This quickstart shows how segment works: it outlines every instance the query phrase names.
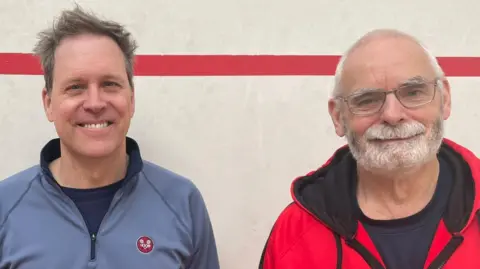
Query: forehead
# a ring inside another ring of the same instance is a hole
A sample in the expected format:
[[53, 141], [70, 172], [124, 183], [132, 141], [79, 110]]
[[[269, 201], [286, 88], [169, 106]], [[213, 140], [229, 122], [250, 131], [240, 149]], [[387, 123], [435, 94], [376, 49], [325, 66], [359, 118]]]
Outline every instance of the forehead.
[[351, 52], [345, 63], [342, 78], [342, 87], [347, 94], [361, 88], [389, 88], [396, 87], [398, 84], [415, 77], [422, 77], [431, 81], [435, 76], [435, 71], [428, 56], [422, 47], [413, 41], [403, 38], [385, 38], [387, 39], [377, 40], [358, 48]]
[[75, 77], [91, 78], [109, 75], [114, 76], [126, 77], [126, 68], [124, 55], [116, 43], [110, 37], [86, 34], [64, 39], [57, 48], [55, 52], [54, 72], [54, 80], [63, 80]]

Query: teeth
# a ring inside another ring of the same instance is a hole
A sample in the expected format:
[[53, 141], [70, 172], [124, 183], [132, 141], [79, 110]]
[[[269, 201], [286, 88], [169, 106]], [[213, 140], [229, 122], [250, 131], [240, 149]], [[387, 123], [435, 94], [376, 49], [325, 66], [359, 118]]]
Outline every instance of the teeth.
[[102, 123], [96, 124], [84, 124], [83, 127], [88, 128], [103, 128], [108, 127], [108, 123], [106, 122]]

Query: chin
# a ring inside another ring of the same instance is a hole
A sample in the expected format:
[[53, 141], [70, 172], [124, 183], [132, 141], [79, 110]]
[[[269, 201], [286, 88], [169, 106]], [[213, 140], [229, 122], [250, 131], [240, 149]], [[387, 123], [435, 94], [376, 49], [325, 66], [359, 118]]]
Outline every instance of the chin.
[[109, 156], [116, 153], [120, 147], [121, 147], [122, 143], [116, 143], [112, 140], [102, 141], [95, 140], [93, 141], [86, 141], [75, 146], [74, 151], [83, 156], [93, 158], [101, 158]]

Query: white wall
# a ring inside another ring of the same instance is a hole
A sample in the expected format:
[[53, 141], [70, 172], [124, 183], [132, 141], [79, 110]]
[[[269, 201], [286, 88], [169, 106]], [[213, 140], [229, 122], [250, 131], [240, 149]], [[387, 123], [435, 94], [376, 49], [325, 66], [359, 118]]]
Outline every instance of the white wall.
[[[137, 109], [130, 135], [138, 140], [145, 158], [191, 178], [202, 191], [210, 211], [217, 239], [222, 268], [231, 269], [256, 268], [265, 240], [276, 217], [290, 201], [289, 187], [292, 179], [320, 166], [343, 141], [335, 136], [327, 112], [327, 98], [332, 85], [332, 77], [137, 77]], [[365, 32], [377, 27], [393, 27], [414, 34], [424, 41], [437, 56], [480, 56], [480, 25], [478, 18], [480, 2], [471, 0], [444, 1], [422, 0], [395, 1], [259, 0], [145, 0], [130, 1], [110, 0], [82, 0], [80, 4], [105, 16], [125, 23], [139, 41], [139, 54], [340, 54], [348, 45]], [[40, 92], [43, 82], [40, 76], [0, 76], [0, 145], [0, 179], [38, 162], [40, 149], [47, 140], [55, 136], [54, 128], [45, 118], [41, 105]], [[31, 52], [36, 32], [48, 26], [61, 8], [71, 7], [71, 3], [63, 0], [0, 0], [0, 52]], [[480, 97], [480, 78], [451, 78], [453, 101], [453, 114], [447, 125], [447, 136], [480, 153], [478, 114], [477, 108]]]

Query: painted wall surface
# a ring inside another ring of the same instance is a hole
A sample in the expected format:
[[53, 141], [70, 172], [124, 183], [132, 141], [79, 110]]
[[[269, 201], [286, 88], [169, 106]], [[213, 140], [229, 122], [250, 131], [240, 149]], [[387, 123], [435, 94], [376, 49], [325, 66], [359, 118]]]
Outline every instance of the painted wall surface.
[[[289, 186], [294, 178], [320, 166], [344, 140], [336, 137], [327, 112], [327, 99], [333, 84], [332, 76], [144, 76], [136, 78], [137, 110], [129, 135], [135, 138], [141, 146], [143, 157], [192, 179], [202, 192], [210, 212], [218, 245], [222, 268], [231, 269], [256, 268], [265, 241], [276, 217], [290, 201]], [[427, 44], [436, 56], [480, 56], [480, 24], [478, 17], [480, 2], [471, 0], [443, 1], [424, 0], [390, 1], [264, 0], [136, 0], [85, 0], [77, 2], [105, 17], [121, 21], [131, 30], [139, 43], [139, 54], [254, 54], [339, 55], [360, 36], [373, 28], [393, 27], [414, 34]], [[41, 103], [42, 76], [30, 75], [0, 75], [0, 161], [0, 179], [38, 162], [40, 149], [44, 143], [56, 135], [53, 125], [46, 120]], [[36, 32], [48, 26], [61, 9], [72, 7], [72, 2], [61, 0], [0, 0], [0, 52], [30, 53], [34, 44]], [[478, 133], [480, 129], [478, 105], [480, 98], [480, 77], [452, 77], [453, 113], [446, 126], [447, 136], [479, 153]]]

